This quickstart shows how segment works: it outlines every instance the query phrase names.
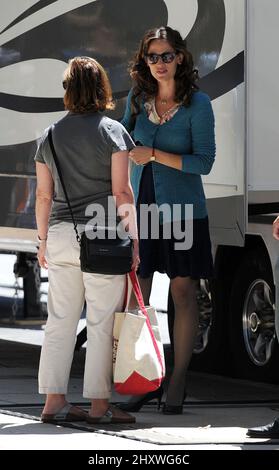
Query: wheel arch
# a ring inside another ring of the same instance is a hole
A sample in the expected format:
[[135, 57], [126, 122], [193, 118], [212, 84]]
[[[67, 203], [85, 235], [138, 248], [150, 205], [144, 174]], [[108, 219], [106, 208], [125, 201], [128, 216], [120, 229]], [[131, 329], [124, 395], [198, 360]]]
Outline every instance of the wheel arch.
[[272, 263], [270, 258], [269, 251], [264, 239], [261, 235], [247, 234], [245, 237], [245, 247], [240, 247], [219, 245], [216, 250], [214, 261], [215, 278], [218, 280], [226, 280], [228, 289], [232, 282], [236, 272], [243, 259], [249, 251], [259, 250], [264, 257], [268, 264], [268, 268], [273, 272]]

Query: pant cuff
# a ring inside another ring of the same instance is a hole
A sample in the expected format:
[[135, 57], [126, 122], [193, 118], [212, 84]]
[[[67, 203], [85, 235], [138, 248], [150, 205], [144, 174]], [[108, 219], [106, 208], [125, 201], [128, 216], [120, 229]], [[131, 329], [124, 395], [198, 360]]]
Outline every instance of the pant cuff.
[[90, 392], [86, 390], [84, 390], [83, 395], [84, 398], [91, 399], [109, 399], [111, 396], [111, 391], [95, 392], [94, 391]]
[[43, 387], [39, 387], [39, 394], [61, 394], [66, 395], [67, 393], [67, 389], [65, 388], [61, 388]]

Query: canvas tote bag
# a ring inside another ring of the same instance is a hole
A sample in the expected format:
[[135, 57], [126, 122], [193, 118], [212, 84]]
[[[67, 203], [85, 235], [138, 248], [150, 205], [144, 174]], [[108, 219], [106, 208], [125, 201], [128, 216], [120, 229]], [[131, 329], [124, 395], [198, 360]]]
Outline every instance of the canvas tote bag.
[[115, 317], [113, 333], [113, 369], [114, 387], [117, 392], [121, 394], [130, 394], [134, 395], [143, 394], [156, 390], [161, 384], [165, 375], [165, 363], [163, 346], [159, 329], [157, 314], [153, 307], [145, 307], [141, 291], [137, 277], [133, 270], [129, 275], [136, 298], [140, 309], [136, 313], [130, 312], [119, 312], [115, 313]]

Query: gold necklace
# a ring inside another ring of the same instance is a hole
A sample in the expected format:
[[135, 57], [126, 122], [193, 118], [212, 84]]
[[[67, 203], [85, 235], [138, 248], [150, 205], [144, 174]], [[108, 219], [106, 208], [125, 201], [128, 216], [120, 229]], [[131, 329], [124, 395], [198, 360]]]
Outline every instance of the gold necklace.
[[175, 105], [171, 107], [167, 110], [160, 116], [162, 120], [165, 116], [167, 116], [174, 110], [179, 106], [179, 104], [175, 104]]
[[160, 102], [161, 105], [167, 105], [169, 100], [171, 99], [167, 98], [160, 98], [158, 95], [158, 98]]

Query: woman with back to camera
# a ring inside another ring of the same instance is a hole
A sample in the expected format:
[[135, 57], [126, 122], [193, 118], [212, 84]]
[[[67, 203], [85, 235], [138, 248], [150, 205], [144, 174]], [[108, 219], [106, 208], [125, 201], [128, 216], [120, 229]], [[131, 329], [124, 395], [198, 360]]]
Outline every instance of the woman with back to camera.
[[[71, 217], [49, 144], [47, 129], [41, 140], [35, 157], [37, 178], [36, 207], [39, 246], [38, 259], [41, 267], [48, 268], [49, 276], [48, 315], [39, 368], [39, 393], [48, 395], [41, 418], [43, 422], [53, 422], [86, 420], [90, 423], [130, 423], [135, 421], [134, 417], [123, 411], [109, 405], [112, 377], [112, 335], [114, 312], [122, 309], [125, 289], [125, 275], [106, 275], [81, 272], [79, 258], [80, 248], [75, 235]], [[87, 57], [76, 57], [70, 61], [64, 75], [64, 104], [69, 113], [52, 126], [53, 141], [72, 208], [80, 233], [90, 218], [84, 213], [90, 204], [97, 204], [103, 209], [107, 218], [108, 198], [114, 195], [117, 208], [127, 203], [132, 208], [129, 213], [128, 228], [131, 236], [134, 240], [133, 269], [137, 268], [139, 262], [136, 217], [133, 195], [129, 180], [129, 161], [128, 152], [134, 145], [128, 133], [120, 123], [104, 116], [101, 112], [113, 107], [110, 83], [102, 66], [94, 59]], [[88, 414], [78, 407], [72, 406], [66, 401], [67, 390], [76, 337], [76, 331], [85, 300], [87, 307], [87, 341], [83, 395], [91, 400], [91, 408]]]
[[[210, 173], [215, 157], [214, 118], [209, 96], [199, 91], [196, 84], [197, 72], [193, 67], [193, 60], [179, 32], [169, 27], [160, 27], [147, 31], [142, 40], [130, 69], [133, 87], [128, 96], [125, 114], [122, 123], [132, 135], [137, 146], [128, 153], [132, 161], [131, 179], [136, 201], [138, 218], [140, 255], [139, 277], [146, 304], [148, 305], [154, 271], [166, 273], [170, 279], [170, 287], [175, 309], [172, 344], [174, 353], [174, 366], [170, 379], [163, 412], [167, 414], [182, 414], [185, 395], [185, 380], [187, 368], [192, 354], [198, 326], [198, 311], [196, 299], [196, 285], [199, 278], [208, 278], [212, 276], [213, 266], [206, 205], [201, 176]], [[142, 231], [144, 223], [141, 210], [142, 204], [155, 204], [159, 206], [166, 204], [172, 209], [170, 220], [163, 221], [160, 214], [159, 239], [154, 239], [149, 226], [147, 239], [143, 239]], [[191, 216], [184, 208], [185, 204], [191, 205], [193, 212], [193, 242], [190, 248], [177, 250], [175, 245], [178, 222], [185, 233], [191, 225]], [[162, 390], [159, 390], [124, 405], [122, 409], [137, 411], [145, 403], [155, 397], [161, 398]], [[164, 230], [171, 219], [172, 237], [167, 239]], [[181, 204], [180, 217], [174, 209], [174, 204]]]

